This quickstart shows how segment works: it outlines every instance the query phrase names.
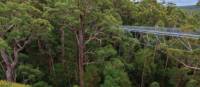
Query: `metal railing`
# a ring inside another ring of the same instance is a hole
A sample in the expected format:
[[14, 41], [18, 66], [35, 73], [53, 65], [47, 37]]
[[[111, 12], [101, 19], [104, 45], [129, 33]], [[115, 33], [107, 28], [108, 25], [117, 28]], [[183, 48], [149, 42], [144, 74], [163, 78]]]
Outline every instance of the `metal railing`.
[[179, 37], [191, 38], [196, 39], [200, 39], [200, 34], [196, 32], [182, 32], [181, 29], [177, 28], [170, 28], [158, 27], [154, 27], [138, 26], [122, 26], [122, 28], [129, 32], [145, 33], [150, 34], [160, 35], [164, 36]]

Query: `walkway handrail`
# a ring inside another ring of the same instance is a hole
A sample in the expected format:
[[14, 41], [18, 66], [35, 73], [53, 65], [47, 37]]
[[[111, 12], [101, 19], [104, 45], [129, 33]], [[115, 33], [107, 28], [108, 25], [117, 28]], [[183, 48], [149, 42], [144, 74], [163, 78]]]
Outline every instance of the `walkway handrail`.
[[153, 27], [139, 26], [123, 26], [121, 27], [127, 31], [131, 32], [144, 33], [153, 34], [166, 36], [179, 37], [183, 37], [196, 39], [200, 39], [200, 34], [199, 34], [196, 32], [182, 32], [180, 28], [173, 28], [159, 27]]

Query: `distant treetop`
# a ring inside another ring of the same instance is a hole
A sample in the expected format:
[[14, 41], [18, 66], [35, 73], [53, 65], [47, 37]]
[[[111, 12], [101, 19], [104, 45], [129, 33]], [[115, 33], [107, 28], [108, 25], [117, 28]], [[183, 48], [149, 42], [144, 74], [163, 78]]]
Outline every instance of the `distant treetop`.
[[200, 6], [200, 0], [197, 2], [197, 6]]

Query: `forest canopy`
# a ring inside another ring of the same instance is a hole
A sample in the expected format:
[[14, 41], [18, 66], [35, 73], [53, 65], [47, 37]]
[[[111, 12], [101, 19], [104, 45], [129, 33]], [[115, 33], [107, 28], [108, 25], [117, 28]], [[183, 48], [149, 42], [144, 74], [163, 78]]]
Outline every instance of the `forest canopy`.
[[[164, 5], [154, 0], [145, 0], [136, 3], [129, 0], [0, 0], [0, 80], [5, 80], [14, 84], [21, 83], [16, 85], [29, 84], [26, 86], [39, 87], [200, 87], [200, 43], [199, 39], [195, 39], [182, 37], [161, 36], [150, 34], [126, 32], [121, 26], [125, 25], [134, 26], [156, 27], [161, 28], [167, 27], [170, 28], [179, 28], [181, 32], [188, 33], [193, 32], [200, 33], [200, 11], [197, 10], [193, 11], [179, 8], [172, 4]], [[0, 81], [0, 86], [8, 83], [4, 81]]]

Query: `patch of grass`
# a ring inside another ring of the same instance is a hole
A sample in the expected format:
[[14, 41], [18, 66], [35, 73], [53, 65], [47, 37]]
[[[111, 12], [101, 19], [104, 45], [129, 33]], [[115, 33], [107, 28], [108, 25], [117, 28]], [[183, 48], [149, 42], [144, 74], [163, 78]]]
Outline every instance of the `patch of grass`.
[[0, 81], [0, 87], [30, 87], [32, 86], [22, 84], [9, 82], [1, 80]]

